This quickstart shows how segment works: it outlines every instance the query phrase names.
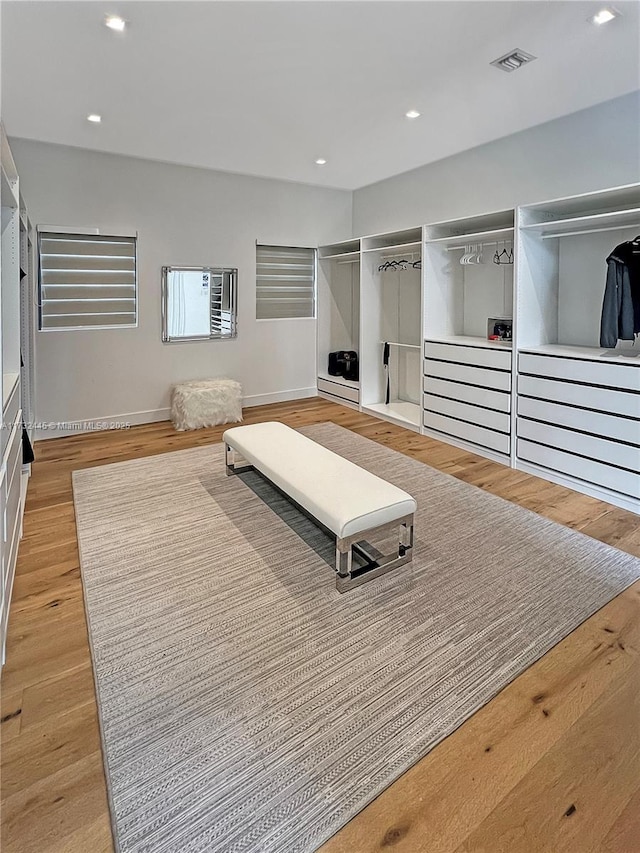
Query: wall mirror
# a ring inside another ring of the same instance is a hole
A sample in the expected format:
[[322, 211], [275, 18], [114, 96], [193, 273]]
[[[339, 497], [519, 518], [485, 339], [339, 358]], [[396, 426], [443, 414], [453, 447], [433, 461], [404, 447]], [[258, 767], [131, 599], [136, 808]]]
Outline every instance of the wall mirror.
[[237, 304], [237, 269], [218, 267], [176, 267], [164, 266], [162, 270], [162, 309], [163, 323], [162, 338], [164, 342], [235, 338], [237, 334], [236, 308]]

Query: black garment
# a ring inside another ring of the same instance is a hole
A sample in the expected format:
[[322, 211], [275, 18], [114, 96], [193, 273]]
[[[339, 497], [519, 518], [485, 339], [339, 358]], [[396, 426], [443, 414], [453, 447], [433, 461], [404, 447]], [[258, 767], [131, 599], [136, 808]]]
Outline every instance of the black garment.
[[622, 243], [614, 249], [607, 259], [607, 273], [601, 320], [600, 347], [614, 348], [619, 340], [634, 340], [635, 336], [640, 333], [640, 237], [635, 240]]
[[35, 461], [35, 457], [34, 452], [26, 429], [25, 429], [23, 425], [22, 434], [22, 448], [23, 464], [29, 464]]

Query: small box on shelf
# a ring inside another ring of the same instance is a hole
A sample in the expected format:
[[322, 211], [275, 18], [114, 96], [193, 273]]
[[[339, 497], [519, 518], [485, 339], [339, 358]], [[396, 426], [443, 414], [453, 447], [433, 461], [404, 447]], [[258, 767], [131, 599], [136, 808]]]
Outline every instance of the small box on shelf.
[[511, 343], [512, 339], [512, 330], [513, 322], [511, 317], [494, 317], [487, 320], [487, 339], [491, 341], [500, 342]]

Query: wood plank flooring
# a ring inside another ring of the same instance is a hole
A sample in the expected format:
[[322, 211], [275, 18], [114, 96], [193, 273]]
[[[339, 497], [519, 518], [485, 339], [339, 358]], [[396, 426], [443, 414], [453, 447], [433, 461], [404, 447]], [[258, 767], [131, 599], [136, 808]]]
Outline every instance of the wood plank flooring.
[[[626, 853], [640, 853], [640, 586], [638, 582], [592, 617], [511, 684], [388, 789], [322, 848], [323, 853]], [[109, 853], [113, 852], [82, 594], [71, 489], [71, 470], [218, 442], [224, 427], [178, 434], [165, 422], [38, 443], [29, 491], [10, 616], [7, 661], [2, 674], [1, 835], [3, 853]], [[245, 410], [245, 421], [279, 420], [296, 427], [329, 420], [420, 460], [458, 478], [640, 557], [640, 524], [636, 515], [318, 398]]]

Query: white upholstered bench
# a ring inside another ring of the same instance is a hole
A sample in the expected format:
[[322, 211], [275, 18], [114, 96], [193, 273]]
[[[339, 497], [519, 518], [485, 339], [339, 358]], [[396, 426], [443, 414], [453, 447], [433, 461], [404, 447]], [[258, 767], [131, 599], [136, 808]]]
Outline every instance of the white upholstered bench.
[[[412, 560], [414, 515], [417, 505], [413, 497], [402, 490], [356, 465], [281, 423], [268, 422], [231, 428], [224, 432], [226, 470], [228, 475], [252, 466], [336, 537], [336, 587], [342, 592]], [[399, 527], [398, 544], [393, 553], [385, 555], [362, 539], [365, 535], [388, 528], [392, 525]], [[353, 553], [365, 561], [365, 566], [354, 564]], [[236, 454], [242, 457], [246, 463], [236, 465]]]

